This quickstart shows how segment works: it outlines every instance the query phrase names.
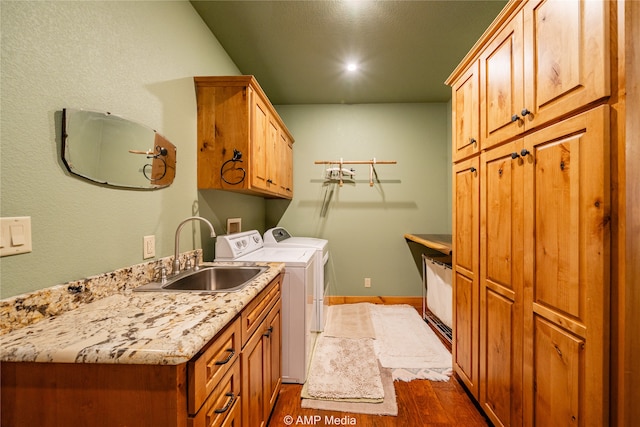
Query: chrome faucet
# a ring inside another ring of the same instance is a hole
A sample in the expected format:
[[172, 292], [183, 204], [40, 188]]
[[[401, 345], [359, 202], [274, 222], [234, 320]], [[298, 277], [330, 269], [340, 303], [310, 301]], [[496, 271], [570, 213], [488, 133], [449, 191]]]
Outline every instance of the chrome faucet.
[[180, 232], [183, 226], [189, 221], [198, 220], [203, 222], [209, 226], [211, 232], [209, 237], [216, 237], [213, 225], [212, 226], [211, 222], [204, 218], [195, 216], [184, 219], [178, 226], [175, 235], [175, 248], [173, 265], [172, 274], [176, 275], [180, 272], [179, 249], [179, 240]]

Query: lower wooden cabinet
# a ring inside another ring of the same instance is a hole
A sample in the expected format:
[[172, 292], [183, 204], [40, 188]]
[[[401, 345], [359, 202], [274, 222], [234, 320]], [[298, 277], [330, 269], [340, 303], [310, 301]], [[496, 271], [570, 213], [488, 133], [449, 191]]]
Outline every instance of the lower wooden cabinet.
[[265, 426], [277, 398], [281, 384], [281, 300], [278, 292], [275, 296], [275, 300], [268, 303], [269, 308], [267, 315], [243, 348], [241, 357], [242, 361], [243, 377], [242, 393], [244, 397], [242, 411], [243, 425], [255, 427]]
[[203, 405], [196, 414], [188, 418], [188, 427], [221, 427], [227, 422], [227, 418], [236, 410], [241, 407], [241, 386], [240, 363], [236, 357], [236, 360], [230, 368], [225, 376], [221, 379]]
[[88, 426], [185, 427], [256, 427], [265, 425], [277, 398], [281, 383], [281, 305], [280, 290], [283, 274], [280, 274], [245, 307], [242, 312], [190, 361], [179, 365], [134, 365], [112, 364], [6, 362], [0, 363], [2, 388], [1, 399], [1, 426], [42, 426], [65, 427], [75, 425]]

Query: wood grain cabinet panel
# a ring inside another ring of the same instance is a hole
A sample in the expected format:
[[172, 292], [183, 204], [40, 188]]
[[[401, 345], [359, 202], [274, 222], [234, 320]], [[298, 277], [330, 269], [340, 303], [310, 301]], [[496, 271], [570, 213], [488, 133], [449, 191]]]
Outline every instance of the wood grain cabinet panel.
[[281, 316], [281, 301], [278, 297], [268, 315], [260, 324], [260, 326], [248, 341], [242, 351], [243, 385], [242, 384], [243, 404], [242, 409], [243, 425], [259, 427], [265, 426], [271, 412], [280, 389], [281, 381], [281, 326], [280, 322]]
[[609, 3], [580, 0], [555, 1], [541, 0], [532, 0], [524, 3], [522, 9], [517, 11], [492, 39], [480, 54], [481, 100], [481, 136], [483, 148], [490, 147], [557, 120], [564, 115], [576, 112], [611, 94], [609, 62]]
[[[525, 378], [528, 414], [534, 425], [542, 426], [548, 415], [547, 403], [553, 401], [554, 408], [550, 414], [569, 414], [575, 425], [606, 425], [608, 421], [607, 397], [609, 390], [609, 355], [608, 340], [610, 280], [609, 276], [611, 205], [609, 194], [609, 106], [603, 105], [525, 137], [525, 147], [529, 152], [525, 169], [525, 229], [532, 231], [525, 234], [524, 244], [528, 259], [525, 274], [526, 299], [525, 337], [533, 337], [526, 341]], [[553, 355], [561, 357], [558, 363], [573, 364], [571, 375], [567, 373], [564, 380], [573, 383], [563, 385], [566, 394], [579, 392], [575, 399], [555, 399], [556, 391], [539, 386], [549, 374], [543, 355]], [[567, 343], [567, 350], [549, 348], [560, 341], [541, 337], [560, 334]], [[559, 333], [549, 335], [547, 326]], [[546, 348], [537, 348], [540, 341]]]
[[481, 148], [480, 140], [479, 111], [480, 86], [479, 67], [479, 62], [475, 61], [458, 80], [452, 90], [452, 120], [454, 128], [453, 131], [453, 160], [458, 161], [479, 153]]
[[241, 348], [240, 318], [237, 318], [221, 332], [220, 332], [216, 339], [201, 351], [199, 355], [187, 364], [188, 388], [188, 410], [190, 414], [195, 414], [200, 408], [204, 402], [238, 358]]
[[[610, 108], [611, 78], [610, 38], [617, 28], [609, 16], [619, 3], [581, 0], [510, 1], [483, 37], [448, 80], [452, 88], [453, 144], [453, 199], [454, 369], [495, 426], [542, 426], [555, 425], [600, 426], [609, 424], [609, 356], [611, 200], [610, 140], [619, 136], [610, 129], [617, 110]], [[463, 144], [473, 121], [466, 99], [472, 99], [473, 74], [477, 68], [479, 79], [479, 156]], [[472, 167], [478, 170], [479, 193], [465, 173]], [[473, 227], [472, 204], [479, 204], [479, 227]], [[473, 346], [479, 335], [479, 348]]]
[[524, 231], [523, 192], [524, 162], [520, 155], [522, 141], [516, 141], [481, 154], [482, 177], [481, 181], [480, 204], [481, 225], [480, 232], [480, 404], [495, 425], [514, 426], [521, 425], [522, 419], [523, 279], [523, 237]]
[[[253, 76], [215, 76], [211, 77], [194, 77], [198, 109], [198, 189], [218, 189], [268, 197], [289, 199], [293, 198], [292, 167], [293, 158], [292, 153], [294, 140], [284, 123]], [[242, 153], [241, 159], [233, 160], [236, 152]]]
[[478, 397], [479, 365], [479, 244], [479, 226], [480, 158], [476, 156], [454, 165], [453, 184], [453, 227], [454, 245], [457, 249], [453, 251], [452, 261], [453, 271], [452, 280], [454, 305], [453, 310], [453, 335], [452, 352], [454, 369], [473, 395]]
[[524, 122], [519, 119], [519, 115], [524, 105], [523, 78], [523, 29], [522, 14], [518, 12], [495, 37], [493, 41], [484, 49], [480, 57], [480, 70], [481, 82], [480, 86], [481, 98], [480, 116], [481, 120], [481, 135], [483, 148], [488, 148], [516, 136], [524, 131]]

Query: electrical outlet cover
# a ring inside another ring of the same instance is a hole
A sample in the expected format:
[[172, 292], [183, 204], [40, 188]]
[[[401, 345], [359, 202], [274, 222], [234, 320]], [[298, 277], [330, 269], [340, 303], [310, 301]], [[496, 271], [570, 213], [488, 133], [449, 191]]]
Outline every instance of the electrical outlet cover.
[[143, 259], [146, 259], [155, 257], [155, 238], [154, 234], [149, 236], [144, 236], [143, 239]]

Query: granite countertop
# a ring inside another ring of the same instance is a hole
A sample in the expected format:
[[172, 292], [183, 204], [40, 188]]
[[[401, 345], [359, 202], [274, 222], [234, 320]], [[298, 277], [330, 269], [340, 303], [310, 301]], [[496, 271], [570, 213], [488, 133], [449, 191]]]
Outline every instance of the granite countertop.
[[[240, 291], [220, 293], [180, 292], [135, 292], [129, 289], [84, 305], [75, 309], [16, 330], [0, 337], [0, 361], [6, 362], [108, 363], [119, 364], [151, 364], [174, 365], [186, 362], [194, 356], [220, 331], [263, 289], [285, 268], [283, 263], [255, 263], [270, 267], [251, 283]], [[240, 266], [251, 263], [209, 263]]]

